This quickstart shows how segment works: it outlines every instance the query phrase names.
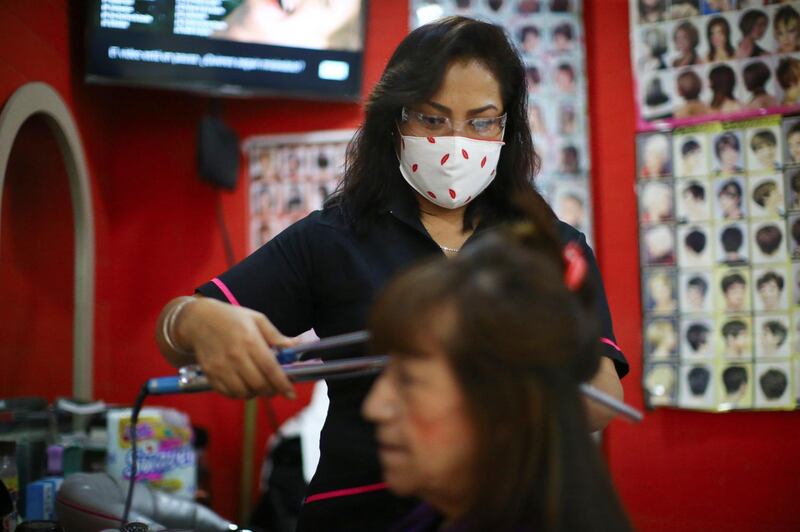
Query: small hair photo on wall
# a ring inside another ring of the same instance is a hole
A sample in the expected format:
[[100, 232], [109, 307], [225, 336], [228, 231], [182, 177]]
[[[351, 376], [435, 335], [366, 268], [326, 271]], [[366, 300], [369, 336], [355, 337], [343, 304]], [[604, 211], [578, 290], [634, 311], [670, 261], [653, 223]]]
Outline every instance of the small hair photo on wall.
[[719, 332], [721, 343], [721, 355], [726, 359], [732, 360], [749, 361], [752, 359], [752, 336], [751, 317], [746, 315], [728, 317], [720, 321]]
[[649, 180], [640, 182], [640, 204], [641, 208], [640, 219], [641, 223], [645, 224], [660, 223], [671, 221], [675, 219], [674, 212], [674, 198], [672, 181], [668, 180]]
[[741, 75], [746, 93], [743, 102], [746, 109], [765, 109], [772, 108], [778, 105], [778, 101], [776, 97], [776, 82], [773, 75], [772, 63], [771, 59], [756, 59], [741, 65]]
[[690, 178], [688, 179], [680, 179], [675, 182], [676, 212], [676, 217], [679, 222], [705, 222], [711, 220], [711, 208], [709, 188], [710, 184], [706, 179], [700, 178]]
[[714, 354], [714, 321], [710, 316], [703, 317], [681, 318], [681, 325], [680, 350], [681, 359], [685, 361], [703, 358], [713, 358]]
[[784, 57], [779, 58], [776, 69], [776, 78], [782, 95], [779, 99], [782, 105], [795, 105], [800, 103], [800, 60], [796, 57]]
[[705, 21], [704, 46], [706, 51], [705, 60], [709, 63], [716, 63], [735, 59], [736, 51], [734, 44], [740, 40], [741, 36], [734, 14], [729, 13], [724, 14], [717, 14], [711, 17], [705, 17]]
[[790, 237], [789, 242], [790, 251], [790, 256], [793, 261], [800, 260], [800, 213], [790, 215], [787, 221], [788, 231]]
[[645, 360], [652, 361], [672, 359], [676, 358], [678, 354], [678, 337], [677, 320], [674, 318], [654, 318], [646, 320], [644, 331], [644, 356]]
[[698, 49], [700, 42], [700, 32], [697, 25], [697, 21], [693, 20], [683, 20], [674, 24], [671, 30], [669, 66], [675, 68], [697, 65], [703, 62], [699, 54]]
[[748, 236], [748, 226], [744, 221], [730, 222], [716, 227], [717, 235], [716, 242], [717, 246], [715, 255], [717, 263], [729, 265], [741, 265], [749, 261], [750, 254]]
[[642, 134], [637, 136], [637, 153], [638, 175], [642, 178], [652, 178], [672, 175], [672, 160], [671, 137], [670, 133], [655, 132], [657, 133]]
[[527, 15], [541, 12], [542, 8], [544, 4], [544, 0], [516, 0], [516, 12], [521, 15]]
[[668, 68], [668, 62], [667, 58], [668, 48], [668, 37], [665, 25], [657, 25], [655, 26], [648, 26], [639, 28], [638, 33], [639, 40], [634, 45], [637, 55], [637, 60], [638, 72], [643, 73], [661, 70]]
[[[737, 41], [735, 54], [737, 59], [760, 57], [770, 54], [774, 46], [774, 42], [771, 35], [768, 35], [769, 21], [768, 14], [762, 9], [751, 8], [739, 12], [738, 15], [737, 25], [741, 35], [740, 39]], [[742, 5], [738, 7], [742, 10]]]
[[744, 107], [739, 95], [742, 84], [740, 83], [733, 63], [718, 63], [708, 67], [708, 81], [711, 92], [711, 98], [709, 102], [709, 107], [712, 113], [731, 113], [742, 110]]
[[[796, 306], [800, 306], [800, 262], [794, 262], [791, 266], [792, 275], [787, 284], [787, 288], [791, 291], [788, 294], [792, 305]], [[800, 315], [800, 313], [796, 314]]]
[[713, 182], [715, 205], [714, 214], [716, 220], [737, 220], [747, 217], [747, 206], [743, 199], [745, 188], [744, 178], [740, 176], [732, 176], [730, 177], [715, 178]]
[[674, 77], [674, 89], [676, 97], [674, 108], [674, 118], [686, 118], [704, 116], [710, 113], [710, 107], [706, 102], [709, 98], [710, 93], [705, 82], [706, 77], [705, 70], [701, 65], [697, 67], [684, 68]]
[[718, 14], [722, 12], [730, 11], [736, 8], [736, 0], [701, 0], [700, 3], [701, 9], [701, 13], [705, 15], [710, 14]]
[[552, 85], [557, 93], [561, 94], [572, 95], [576, 94], [578, 81], [578, 71], [575, 65], [569, 61], [560, 61], [553, 70], [553, 83]]
[[742, 146], [742, 132], [739, 130], [732, 130], [715, 134], [712, 141], [714, 161], [713, 162], [713, 171], [717, 174], [742, 174], [744, 167], [744, 160]]
[[783, 220], [772, 220], [751, 223], [751, 228], [753, 244], [752, 249], [751, 259], [753, 263], [763, 263], [786, 262], [788, 259], [786, 238], [784, 234], [785, 230], [785, 226]]
[[645, 265], [650, 266], [666, 266], [675, 264], [675, 234], [673, 225], [660, 224], [642, 229], [642, 250]]
[[688, 408], [711, 409], [716, 405], [715, 390], [712, 365], [699, 363], [700, 364], [685, 364], [680, 367], [680, 371], [681, 379], [679, 389], [679, 395], [678, 404], [682, 407]]
[[785, 183], [785, 188], [788, 193], [788, 211], [800, 211], [800, 167], [786, 169], [784, 173]]
[[570, 185], [562, 182], [557, 182], [555, 190], [553, 208], [558, 218], [579, 230], [586, 233], [589, 217], [587, 211], [587, 191], [585, 186]]
[[640, 98], [641, 104], [640, 108], [642, 117], [648, 120], [665, 119], [673, 116], [673, 79], [669, 72], [658, 71], [656, 72], [645, 73], [640, 86], [641, 90]]
[[749, 128], [746, 130], [748, 151], [747, 156], [747, 168], [749, 172], [762, 173], [772, 173], [779, 172], [781, 168], [782, 149], [780, 145], [781, 133], [778, 125], [771, 127], [763, 127]]
[[550, 29], [551, 40], [550, 49], [555, 53], [568, 53], [576, 50], [576, 43], [578, 40], [578, 33], [576, 25], [570, 19], [558, 19]]
[[644, 375], [643, 380], [645, 391], [645, 401], [648, 406], [669, 406], [677, 403], [678, 377], [677, 364], [671, 363], [654, 363], [647, 365], [644, 369]]
[[668, 18], [675, 20], [678, 19], [700, 16], [700, 0], [671, 0], [668, 13]]
[[776, 218], [782, 216], [785, 212], [785, 198], [783, 188], [783, 181], [782, 174], [753, 177], [749, 179], [750, 193], [748, 194], [750, 201], [750, 214], [751, 218]]
[[655, 270], [646, 270], [643, 276], [643, 285], [644, 307], [646, 313], [652, 315], [671, 315], [677, 313], [678, 309], [678, 290], [676, 284], [676, 274], [674, 270], [657, 269]]
[[537, 61], [529, 61], [525, 68], [525, 75], [528, 93], [532, 95], [538, 94], [542, 88], [545, 75], [543, 65]]
[[702, 224], [694, 224], [692, 225], [683, 225], [679, 226], [677, 231], [678, 245], [678, 264], [683, 268], [700, 268], [713, 266], [713, 246], [711, 240], [710, 226]]
[[[796, 357], [800, 354], [800, 313], [796, 312], [790, 314], [792, 325], [790, 331], [790, 337], [791, 341], [790, 350], [793, 356]], [[797, 358], [798, 363], [800, 363], [800, 358]]]
[[785, 149], [784, 156], [784, 160], [785, 166], [800, 165], [800, 116], [785, 117], [782, 121], [782, 125], [784, 144]]
[[774, 358], [788, 358], [790, 355], [790, 341], [789, 336], [790, 326], [788, 313], [782, 314], [773, 314], [758, 316], [755, 317], [754, 330], [756, 339], [755, 344], [755, 354], [757, 359]]
[[537, 54], [543, 50], [542, 39], [542, 30], [540, 26], [527, 19], [525, 22], [517, 27], [515, 32], [519, 48], [522, 54], [529, 56]]
[[753, 307], [756, 312], [772, 312], [786, 310], [789, 308], [789, 299], [788, 294], [791, 288], [787, 280], [787, 269], [785, 266], [773, 265], [772, 266], [755, 268], [752, 270], [753, 286], [754, 293], [753, 298]]
[[748, 269], [744, 268], [718, 268], [715, 272], [715, 277], [717, 292], [717, 303], [714, 307], [718, 310], [725, 313], [732, 313], [749, 312], [751, 308], [750, 301], [750, 273]]
[[791, 372], [791, 364], [788, 360], [784, 362], [756, 362], [755, 367], [756, 380], [755, 407], [762, 408], [791, 409], [794, 405], [793, 391], [790, 380]]
[[579, 7], [582, 0], [549, 0], [549, 7], [551, 12], [556, 13], [564, 13], [576, 11]]
[[702, 134], [673, 135], [675, 170], [676, 177], [696, 177], [705, 176], [709, 173], [707, 137]]
[[776, 54], [788, 54], [800, 51], [800, 16], [796, 8], [796, 2], [795, 6], [789, 5], [782, 6], [774, 12], [772, 26]]
[[752, 364], [746, 363], [736, 363], [728, 365], [724, 365], [719, 368], [720, 399], [718, 407], [721, 410], [744, 409], [751, 408], [753, 404], [752, 381]]
[[647, 24], [657, 22], [663, 22], [666, 18], [667, 0], [637, 0], [637, 6], [638, 20], [639, 24]]
[[686, 314], [703, 313], [710, 314], [713, 310], [712, 283], [711, 272], [707, 270], [681, 270], [679, 276], [679, 297], [681, 313]]

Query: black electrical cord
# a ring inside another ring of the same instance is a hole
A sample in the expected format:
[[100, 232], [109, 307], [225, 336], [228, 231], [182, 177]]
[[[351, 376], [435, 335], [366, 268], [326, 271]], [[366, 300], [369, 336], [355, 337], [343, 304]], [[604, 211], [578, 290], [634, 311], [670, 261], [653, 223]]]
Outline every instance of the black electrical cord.
[[148, 393], [147, 382], [142, 387], [137, 397], [133, 407], [130, 420], [131, 444], [131, 469], [128, 490], [122, 520], [123, 526], [128, 524], [128, 517], [130, 512], [138, 468], [137, 455], [137, 426], [139, 414]]

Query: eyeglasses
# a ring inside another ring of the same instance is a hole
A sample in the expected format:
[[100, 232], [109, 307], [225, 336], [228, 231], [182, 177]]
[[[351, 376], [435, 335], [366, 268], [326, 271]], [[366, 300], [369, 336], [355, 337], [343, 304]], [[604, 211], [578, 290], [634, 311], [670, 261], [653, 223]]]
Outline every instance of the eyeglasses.
[[468, 137], [484, 139], [495, 139], [502, 138], [507, 118], [506, 114], [495, 117], [480, 117], [472, 118], [462, 121], [453, 121], [447, 116], [429, 115], [402, 107], [401, 115], [401, 123], [406, 129], [409, 134], [416, 136], [445, 136], [458, 132]]

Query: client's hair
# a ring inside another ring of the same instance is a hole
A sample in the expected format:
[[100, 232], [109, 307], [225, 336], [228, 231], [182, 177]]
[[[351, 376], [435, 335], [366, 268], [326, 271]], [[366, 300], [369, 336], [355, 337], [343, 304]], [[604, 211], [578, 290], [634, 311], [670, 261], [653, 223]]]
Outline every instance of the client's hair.
[[[445, 354], [462, 391], [477, 434], [477, 450], [465, 520], [475, 530], [509, 530], [521, 527], [537, 530], [617, 530], [629, 528], [587, 426], [584, 407], [577, 386], [595, 374], [599, 363], [598, 323], [595, 314], [591, 282], [583, 282], [573, 292], [564, 284], [565, 266], [560, 244], [528, 221], [490, 232], [452, 259], [424, 262], [396, 278], [378, 298], [371, 317], [372, 350], [398, 357], [434, 350]], [[449, 327], [431, 328], [431, 323], [443, 314], [448, 316]]]

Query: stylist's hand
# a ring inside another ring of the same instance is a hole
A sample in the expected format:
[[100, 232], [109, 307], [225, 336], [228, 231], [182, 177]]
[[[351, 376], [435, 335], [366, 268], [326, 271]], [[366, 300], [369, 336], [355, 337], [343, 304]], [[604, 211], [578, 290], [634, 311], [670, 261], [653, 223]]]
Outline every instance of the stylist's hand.
[[287, 337], [280, 333], [264, 314], [246, 308], [230, 305], [213, 299], [200, 297], [184, 307], [176, 324], [177, 333], [194, 351], [197, 360], [214, 390], [234, 398], [247, 398], [259, 395], [271, 396], [281, 394], [290, 399], [295, 399], [295, 393], [291, 383], [277, 361], [273, 348], [295, 346], [299, 339]]

